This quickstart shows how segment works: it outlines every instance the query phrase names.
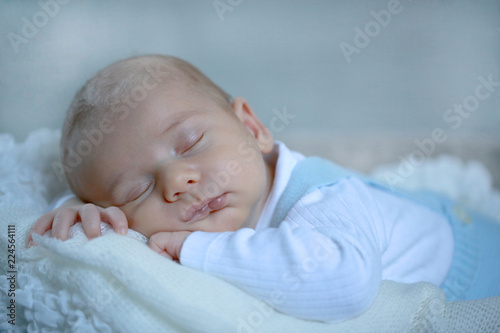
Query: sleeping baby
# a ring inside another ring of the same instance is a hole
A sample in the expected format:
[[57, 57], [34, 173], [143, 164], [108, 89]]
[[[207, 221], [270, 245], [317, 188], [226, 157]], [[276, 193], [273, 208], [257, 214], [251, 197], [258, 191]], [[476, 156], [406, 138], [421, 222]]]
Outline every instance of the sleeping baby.
[[377, 293], [382, 278], [408, 284], [425, 280], [445, 290], [448, 301], [474, 299], [500, 295], [500, 224], [476, 213], [467, 211], [449, 199], [427, 192], [409, 193], [390, 188], [318, 157], [306, 157], [273, 138], [270, 132], [255, 115], [248, 101], [241, 97], [232, 98], [189, 63], [171, 56], [147, 55], [122, 60], [100, 71], [78, 92], [68, 111], [61, 137], [62, 162], [67, 180], [74, 195], [57, 208], [39, 218], [30, 233], [44, 234], [50, 228], [54, 237], [67, 240], [71, 226], [80, 221], [89, 239], [100, 236], [100, 221], [109, 223], [117, 233], [126, 234], [129, 227], [149, 238], [149, 248], [170, 260], [214, 275], [261, 299], [279, 311], [298, 318], [331, 322], [354, 317], [369, 308]]

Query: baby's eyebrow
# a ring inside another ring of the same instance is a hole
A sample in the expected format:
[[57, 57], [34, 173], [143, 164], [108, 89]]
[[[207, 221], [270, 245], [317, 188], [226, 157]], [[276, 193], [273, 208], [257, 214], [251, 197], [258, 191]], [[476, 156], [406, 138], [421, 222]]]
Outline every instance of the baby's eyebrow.
[[[193, 116], [200, 114], [202, 112], [195, 110], [190, 111], [182, 112], [169, 121], [167, 126], [165, 124], [165, 122], [161, 122], [160, 124], [158, 133], [160, 133], [163, 135], [170, 131], [174, 128], [183, 123], [184, 121]], [[163, 129], [165, 127], [167, 128]]]

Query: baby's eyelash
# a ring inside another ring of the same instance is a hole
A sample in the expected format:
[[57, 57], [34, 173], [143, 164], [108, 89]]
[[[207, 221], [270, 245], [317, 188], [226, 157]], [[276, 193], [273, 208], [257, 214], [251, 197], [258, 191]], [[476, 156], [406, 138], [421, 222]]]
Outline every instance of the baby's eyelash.
[[185, 153], [191, 149], [195, 146], [203, 139], [204, 135], [204, 133], [202, 133], [200, 137], [192, 144], [186, 149], [181, 153]]
[[147, 192], [152, 183], [148, 183], [143, 185], [135, 191], [131, 193], [130, 197], [131, 198], [127, 200], [127, 204], [129, 202], [132, 202], [136, 200], [140, 197], [146, 192]]

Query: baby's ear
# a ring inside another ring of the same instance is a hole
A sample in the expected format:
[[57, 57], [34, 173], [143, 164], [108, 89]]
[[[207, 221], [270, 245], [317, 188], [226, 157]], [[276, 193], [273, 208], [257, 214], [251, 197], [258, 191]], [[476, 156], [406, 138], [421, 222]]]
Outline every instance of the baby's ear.
[[238, 118], [250, 132], [256, 140], [262, 153], [266, 154], [271, 152], [274, 144], [272, 135], [270, 131], [264, 126], [253, 111], [246, 99], [242, 97], [235, 97], [232, 103], [232, 107], [234, 112]]

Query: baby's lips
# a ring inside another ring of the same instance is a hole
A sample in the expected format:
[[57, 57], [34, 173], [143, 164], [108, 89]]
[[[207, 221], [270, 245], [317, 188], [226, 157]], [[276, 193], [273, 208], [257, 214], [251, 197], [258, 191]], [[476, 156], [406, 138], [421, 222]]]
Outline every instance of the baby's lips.
[[212, 200], [208, 203], [209, 208], [213, 211], [221, 209], [226, 205], [226, 195], [225, 193], [221, 195]]

